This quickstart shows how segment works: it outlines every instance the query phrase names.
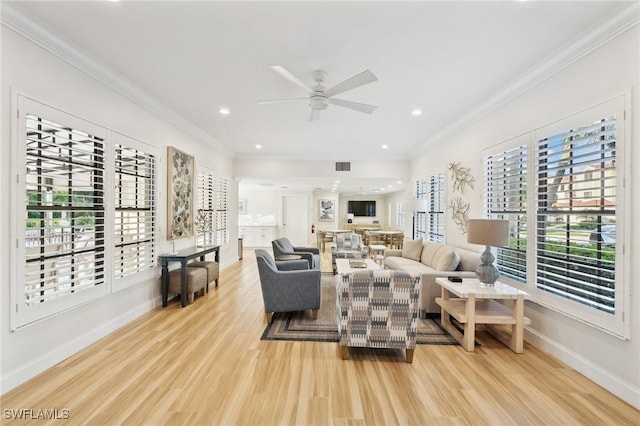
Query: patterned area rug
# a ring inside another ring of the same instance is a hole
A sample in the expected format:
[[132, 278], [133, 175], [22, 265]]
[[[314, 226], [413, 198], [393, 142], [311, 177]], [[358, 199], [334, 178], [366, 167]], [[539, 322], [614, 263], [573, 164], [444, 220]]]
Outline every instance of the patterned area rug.
[[[309, 341], [332, 342], [339, 342], [335, 311], [336, 301], [334, 279], [333, 274], [322, 274], [322, 298], [317, 320], [312, 319], [310, 310], [286, 313], [275, 313], [272, 322], [267, 325], [261, 338], [263, 340]], [[437, 318], [418, 319], [417, 344], [454, 345], [458, 344], [439, 324], [439, 314]]]

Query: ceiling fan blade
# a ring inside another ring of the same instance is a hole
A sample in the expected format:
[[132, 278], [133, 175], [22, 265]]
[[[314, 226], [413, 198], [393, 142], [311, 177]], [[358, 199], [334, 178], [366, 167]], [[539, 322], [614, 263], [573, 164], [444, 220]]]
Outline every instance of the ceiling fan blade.
[[316, 121], [320, 118], [321, 112], [321, 110], [318, 110], [312, 109], [311, 114], [309, 120], [311, 122]]
[[315, 91], [304, 83], [294, 75], [285, 68], [281, 66], [271, 66], [270, 68], [291, 82], [304, 89], [309, 93], [313, 93]]
[[298, 98], [284, 98], [278, 99], [264, 100], [260, 100], [256, 101], [256, 103], [261, 104], [267, 104], [284, 102], [302, 100], [307, 100], [310, 98], [306, 97], [302, 97]]
[[377, 106], [374, 106], [341, 99], [333, 98], [329, 98], [328, 101], [329, 103], [346, 108], [369, 114], [372, 114], [377, 108]]
[[371, 71], [367, 70], [350, 78], [328, 89], [323, 93], [328, 97], [368, 84], [378, 80], [376, 76], [375, 76]]

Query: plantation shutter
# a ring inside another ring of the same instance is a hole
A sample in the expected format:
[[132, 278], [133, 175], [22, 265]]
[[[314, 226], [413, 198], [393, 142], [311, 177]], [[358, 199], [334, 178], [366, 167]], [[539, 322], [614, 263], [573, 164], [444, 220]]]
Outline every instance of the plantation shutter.
[[445, 202], [445, 197], [444, 174], [441, 173], [430, 176], [429, 180], [428, 205], [428, 209], [427, 213], [428, 217], [428, 240], [439, 243], [444, 243], [444, 236], [445, 228], [444, 224]]
[[214, 237], [215, 228], [214, 224], [215, 208], [214, 204], [215, 180], [213, 173], [202, 170], [198, 173], [197, 183], [198, 191], [196, 204], [197, 208], [196, 221], [197, 243], [200, 245], [211, 245], [215, 244]]
[[509, 226], [510, 241], [508, 247], [497, 248], [497, 267], [502, 275], [521, 282], [526, 282], [527, 276], [526, 260], [527, 256], [527, 145], [521, 145], [489, 156], [485, 160], [485, 182], [486, 212], [489, 217], [508, 220]]
[[115, 206], [114, 229], [114, 276], [116, 280], [132, 274], [153, 268], [155, 264], [156, 213], [155, 184], [156, 157], [137, 149], [115, 144], [115, 167], [114, 198]]
[[225, 244], [229, 242], [228, 221], [227, 211], [228, 209], [228, 179], [221, 176], [217, 175], [215, 179], [215, 214], [216, 244], [221, 245]]
[[616, 202], [616, 117], [612, 115], [603, 118], [592, 124], [557, 133], [537, 141], [536, 145], [537, 221], [536, 254], [538, 259], [536, 272], [537, 288], [610, 314], [615, 314]]
[[18, 298], [18, 313], [21, 306], [32, 307], [79, 294], [88, 289], [105, 284], [105, 142], [102, 138], [32, 113], [28, 113], [24, 116], [25, 157], [25, 206], [22, 229], [25, 237], [24, 276], [19, 280], [24, 282], [24, 299]]

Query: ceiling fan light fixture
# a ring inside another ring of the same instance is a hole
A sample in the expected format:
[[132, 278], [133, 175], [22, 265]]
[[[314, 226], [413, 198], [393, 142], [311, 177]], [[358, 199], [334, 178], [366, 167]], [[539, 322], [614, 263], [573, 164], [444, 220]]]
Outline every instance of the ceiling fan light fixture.
[[327, 109], [330, 104], [368, 114], [372, 114], [378, 107], [374, 106], [332, 97], [333, 96], [368, 84], [377, 81], [377, 77], [368, 69], [326, 90], [323, 84], [327, 74], [324, 70], [315, 70], [313, 73], [313, 79], [316, 84], [313, 88], [310, 87], [285, 68], [281, 66], [272, 66], [271, 69], [295, 85], [307, 91], [309, 95], [308, 98], [291, 98], [256, 101], [260, 104], [267, 104], [281, 102], [295, 101], [308, 99], [311, 112], [309, 119], [310, 122], [317, 121], [320, 117], [320, 111]]
[[310, 104], [309, 102], [310, 107], [314, 110], [323, 110], [327, 109], [328, 105], [327, 99], [325, 96], [315, 95], [310, 97]]

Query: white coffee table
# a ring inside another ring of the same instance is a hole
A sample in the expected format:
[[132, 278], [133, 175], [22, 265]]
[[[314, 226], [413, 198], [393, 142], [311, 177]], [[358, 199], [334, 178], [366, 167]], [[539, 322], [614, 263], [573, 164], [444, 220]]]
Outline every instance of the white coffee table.
[[[337, 258], [336, 261], [336, 266], [337, 274], [341, 274], [346, 273], [367, 270], [381, 270], [380, 266], [374, 261], [370, 259], [355, 259]], [[363, 260], [366, 264], [366, 268], [352, 268], [349, 263], [350, 260]]]
[[[530, 299], [530, 294], [497, 281], [493, 287], [481, 286], [478, 279], [465, 279], [461, 282], [452, 282], [445, 278], [436, 278], [435, 282], [442, 287], [442, 298], [436, 298], [436, 303], [441, 306], [441, 324], [468, 352], [473, 352], [475, 348], [475, 330], [476, 324], [485, 324], [490, 325], [485, 329], [516, 353], [524, 352], [523, 341], [523, 326], [530, 324], [530, 319], [524, 316], [524, 299]], [[503, 339], [503, 335], [490, 327], [499, 324], [511, 325], [511, 335], [509, 340]], [[450, 317], [454, 317], [463, 327], [463, 334], [451, 324]], [[509, 308], [495, 300], [509, 299], [513, 300], [513, 307]], [[452, 294], [458, 298], [451, 298]]]

